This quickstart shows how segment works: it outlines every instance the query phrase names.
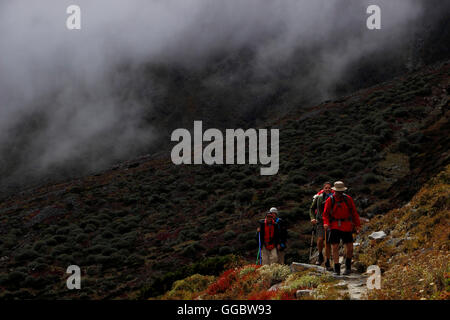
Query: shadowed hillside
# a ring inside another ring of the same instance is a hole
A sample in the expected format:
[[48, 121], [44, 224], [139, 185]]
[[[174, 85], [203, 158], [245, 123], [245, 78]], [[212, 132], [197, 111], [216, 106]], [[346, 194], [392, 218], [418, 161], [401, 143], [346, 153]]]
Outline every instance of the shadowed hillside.
[[[325, 180], [344, 180], [361, 215], [371, 217], [405, 205], [430, 178], [439, 173], [449, 162], [449, 110], [450, 66], [447, 62], [434, 65], [344, 97], [305, 109], [298, 103], [287, 116], [260, 126], [280, 129], [280, 170], [276, 176], [259, 176], [259, 166], [176, 166], [171, 163], [167, 152], [152, 158], [144, 157], [119, 164], [97, 174], [66, 182], [25, 190], [7, 198], [0, 205], [0, 298], [146, 298], [162, 294], [171, 288], [173, 282], [194, 274], [217, 275], [230, 266], [254, 262], [257, 247], [254, 238], [256, 220], [271, 206], [279, 207], [281, 217], [289, 223], [290, 240], [286, 257], [287, 262], [307, 260], [310, 228], [308, 211], [312, 196]], [[68, 291], [65, 286], [66, 267], [72, 264], [80, 265], [83, 273], [81, 293]]]

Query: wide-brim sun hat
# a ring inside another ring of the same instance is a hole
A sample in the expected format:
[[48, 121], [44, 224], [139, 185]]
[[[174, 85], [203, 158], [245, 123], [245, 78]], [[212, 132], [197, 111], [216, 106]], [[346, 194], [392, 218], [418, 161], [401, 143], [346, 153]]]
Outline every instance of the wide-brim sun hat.
[[346, 185], [341, 181], [337, 181], [334, 183], [334, 187], [333, 185], [332, 190], [339, 191], [346, 191], [347, 189], [348, 188], [344, 186]]

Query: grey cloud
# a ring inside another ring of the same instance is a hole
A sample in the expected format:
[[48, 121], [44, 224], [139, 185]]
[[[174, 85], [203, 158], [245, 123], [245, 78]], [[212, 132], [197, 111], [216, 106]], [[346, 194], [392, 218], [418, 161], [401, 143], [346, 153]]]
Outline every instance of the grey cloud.
[[[422, 9], [420, 1], [360, 0], [339, 1], [327, 0], [132, 0], [123, 1], [99, 0], [67, 1], [63, 0], [5, 0], [0, 3], [0, 150], [23, 133], [17, 127], [28, 117], [42, 113], [42, 126], [26, 144], [17, 146], [24, 149], [18, 173], [44, 171], [74, 159], [86, 159], [86, 166], [95, 169], [107, 164], [110, 158], [120, 158], [143, 147], [156, 137], [152, 129], [141, 126], [142, 111], [150, 107], [118, 100], [114, 80], [115, 67], [123, 63], [136, 67], [143, 63], [154, 62], [175, 63], [191, 67], [200, 65], [211, 55], [224, 50], [231, 51], [250, 46], [257, 51], [257, 59], [254, 63], [256, 76], [263, 77], [274, 72], [281, 65], [293, 57], [299, 49], [320, 48], [317, 52], [317, 61], [308, 75], [308, 80], [322, 84], [324, 96], [330, 87], [337, 81], [351, 62], [383, 46], [389, 48], [395, 40], [409, 35], [411, 23], [420, 15]], [[366, 14], [364, 9], [370, 4], [378, 4], [382, 8], [384, 32], [367, 32], [365, 26]], [[82, 8], [82, 31], [68, 31], [65, 27], [67, 5], [77, 3]]]

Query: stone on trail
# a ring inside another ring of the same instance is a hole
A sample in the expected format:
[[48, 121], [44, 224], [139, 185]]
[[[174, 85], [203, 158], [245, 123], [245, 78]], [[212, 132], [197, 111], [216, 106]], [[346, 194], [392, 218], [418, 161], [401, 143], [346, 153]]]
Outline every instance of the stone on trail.
[[320, 266], [302, 263], [292, 262], [291, 267], [290, 265], [291, 273], [300, 271], [304, 271], [304, 269], [312, 269], [316, 271], [323, 272], [327, 271], [326, 270], [325, 268]]
[[379, 240], [383, 239], [387, 236], [385, 232], [383, 231], [377, 231], [379, 232], [374, 232], [368, 236], [370, 237], [368, 238], [375, 240]]
[[[322, 273], [324, 272], [331, 276], [335, 279], [340, 281], [333, 286], [340, 292], [347, 294], [351, 300], [357, 300], [364, 299], [366, 292], [367, 292], [366, 283], [368, 275], [356, 273], [353, 273], [349, 275], [336, 275], [331, 272], [326, 271], [325, 268], [320, 266], [302, 263], [292, 262], [291, 267], [291, 273], [302, 271], [307, 269]], [[296, 298], [315, 295], [314, 290], [304, 289], [306, 290], [296, 290]], [[275, 285], [271, 288], [275, 289]]]
[[269, 291], [275, 291], [279, 289], [282, 289], [282, 283], [278, 283], [274, 285], [267, 290]]
[[335, 288], [339, 290], [344, 290], [348, 289], [348, 285], [346, 281], [341, 281], [333, 286], [335, 287]]
[[301, 290], [297, 290], [296, 293], [296, 297], [298, 298], [306, 296], [311, 296], [313, 292], [313, 290], [308, 289], [305, 289]]

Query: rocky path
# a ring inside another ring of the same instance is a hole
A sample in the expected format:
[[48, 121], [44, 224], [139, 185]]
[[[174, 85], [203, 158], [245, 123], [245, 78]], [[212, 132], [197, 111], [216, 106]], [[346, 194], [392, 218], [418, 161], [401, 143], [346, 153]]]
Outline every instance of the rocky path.
[[[333, 274], [333, 272], [326, 271], [324, 267], [319, 266], [310, 264], [299, 263], [293, 262], [291, 265], [291, 272], [301, 271], [305, 269], [311, 269], [319, 273], [322, 273], [330, 275], [334, 278], [340, 281], [334, 286], [343, 294], [347, 293], [350, 297], [351, 300], [359, 300], [364, 299], [365, 294], [367, 291], [366, 281], [367, 282], [368, 275], [364, 274], [357, 273], [353, 271], [351, 275], [342, 275], [338, 276]], [[341, 267], [341, 272], [345, 271], [345, 267]]]

